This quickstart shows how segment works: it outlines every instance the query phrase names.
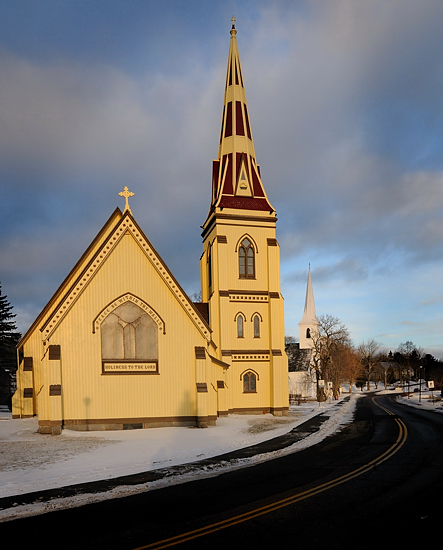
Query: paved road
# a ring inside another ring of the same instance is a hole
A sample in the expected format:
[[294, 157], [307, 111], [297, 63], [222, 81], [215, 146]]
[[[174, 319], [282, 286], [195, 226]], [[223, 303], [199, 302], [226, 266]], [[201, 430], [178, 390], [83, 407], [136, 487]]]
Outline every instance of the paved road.
[[443, 494], [443, 415], [399, 405], [389, 396], [368, 396], [359, 400], [354, 422], [341, 432], [306, 450], [248, 468], [206, 479], [125, 498], [0, 524], [0, 533], [5, 537], [14, 531], [22, 547], [44, 540], [46, 548], [80, 549], [128, 549], [149, 548], [212, 549], [256, 549], [268, 547], [313, 550], [322, 548], [361, 550], [392, 543], [404, 545], [419, 535], [432, 545], [440, 543]]

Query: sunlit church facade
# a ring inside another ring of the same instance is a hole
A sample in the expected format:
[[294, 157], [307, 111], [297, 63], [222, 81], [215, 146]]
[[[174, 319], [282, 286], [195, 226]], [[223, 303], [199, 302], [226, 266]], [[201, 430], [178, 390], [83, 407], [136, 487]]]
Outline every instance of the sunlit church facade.
[[135, 220], [130, 208], [131, 192], [126, 188], [120, 193], [126, 201], [124, 210], [116, 209], [19, 343], [18, 387], [13, 399], [13, 417], [18, 418], [38, 416], [40, 433], [59, 434], [63, 428], [78, 430], [96, 430], [178, 426], [210, 426], [216, 424], [217, 417], [234, 413], [286, 415], [288, 411], [288, 363], [285, 351], [283, 299], [280, 290], [280, 258], [276, 232], [276, 213], [267, 196], [256, 159], [234, 24], [231, 34], [218, 156], [213, 162], [211, 198], [209, 212], [202, 226], [203, 252], [200, 262], [201, 280], [201, 302], [193, 304]]

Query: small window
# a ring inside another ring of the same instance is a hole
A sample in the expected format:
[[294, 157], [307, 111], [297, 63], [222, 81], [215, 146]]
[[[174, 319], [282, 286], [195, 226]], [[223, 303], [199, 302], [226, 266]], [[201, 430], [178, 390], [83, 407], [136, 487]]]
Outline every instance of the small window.
[[307, 328], [306, 333], [306, 338], [309, 338], [307, 339], [311, 338], [311, 333], [310, 328]]
[[242, 315], [239, 315], [237, 318], [237, 337], [239, 338], [243, 338], [244, 336], [244, 320]]
[[259, 315], [255, 315], [253, 319], [254, 333], [254, 338], [259, 338], [260, 336], [260, 320], [258, 316]]
[[244, 238], [241, 243], [239, 249], [238, 253], [239, 257], [239, 278], [255, 278], [255, 254], [253, 246], [251, 242], [248, 238]]
[[246, 372], [243, 376], [243, 392], [246, 393], [255, 393], [256, 391], [256, 374], [252, 372], [248, 371], [250, 372]]

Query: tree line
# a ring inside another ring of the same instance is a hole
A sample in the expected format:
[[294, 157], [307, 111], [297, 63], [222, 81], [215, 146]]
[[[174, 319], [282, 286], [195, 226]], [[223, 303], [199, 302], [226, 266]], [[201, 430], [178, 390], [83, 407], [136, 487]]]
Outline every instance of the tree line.
[[0, 283], [0, 405], [6, 405], [11, 406], [11, 398], [12, 394], [15, 390], [15, 375], [17, 367], [17, 363], [16, 346], [21, 336], [17, 329], [15, 321], [15, 314], [11, 313], [13, 309], [6, 296], [2, 294], [2, 289]]
[[318, 316], [318, 329], [311, 332], [311, 342], [312, 350], [300, 350], [293, 337], [286, 337], [286, 350], [288, 355], [290, 372], [311, 369], [315, 375], [317, 390], [317, 399], [321, 401], [326, 399], [326, 388], [331, 385], [333, 395], [338, 396], [342, 384], [348, 384], [351, 392], [353, 384], [359, 389], [369, 388], [372, 382], [376, 388], [381, 384], [385, 387], [396, 382], [402, 385], [419, 380], [433, 380], [437, 390], [443, 390], [443, 360], [438, 360], [409, 341], [400, 344], [394, 352], [382, 349], [382, 345], [373, 339], [369, 339], [356, 346], [352, 342], [347, 327], [338, 319], [331, 315]]

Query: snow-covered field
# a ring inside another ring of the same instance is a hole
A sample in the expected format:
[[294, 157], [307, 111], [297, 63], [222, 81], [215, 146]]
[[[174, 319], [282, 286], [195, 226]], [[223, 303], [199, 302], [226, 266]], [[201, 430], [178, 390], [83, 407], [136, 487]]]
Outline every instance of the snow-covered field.
[[[94, 432], [77, 432], [64, 430], [60, 436], [49, 436], [37, 434], [37, 419], [13, 420], [9, 411], [0, 411], [0, 498], [23, 495], [29, 493], [81, 483], [102, 480], [190, 463], [252, 445], [288, 432], [296, 426], [322, 412], [329, 417], [317, 433], [312, 434], [288, 448], [263, 455], [221, 463], [211, 468], [184, 468], [184, 471], [143, 485], [121, 486], [106, 493], [84, 495], [14, 507], [0, 511], [0, 521], [31, 514], [38, 514], [53, 509], [77, 506], [90, 502], [153, 489], [166, 485], [183, 482], [198, 476], [216, 475], [225, 470], [241, 467], [303, 449], [320, 441], [352, 421], [356, 400], [362, 393], [356, 392], [351, 395], [351, 399], [341, 404], [342, 399], [350, 395], [345, 393], [340, 401], [322, 404], [312, 402], [292, 407], [288, 417], [274, 417], [270, 415], [231, 415], [217, 420], [217, 426], [205, 429], [191, 428], [164, 428], [124, 431]], [[432, 404], [423, 393], [422, 402], [418, 403], [419, 395], [401, 399], [411, 405], [442, 410], [441, 403]]]

